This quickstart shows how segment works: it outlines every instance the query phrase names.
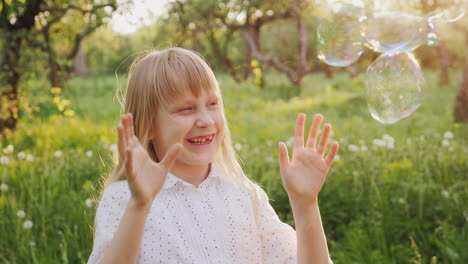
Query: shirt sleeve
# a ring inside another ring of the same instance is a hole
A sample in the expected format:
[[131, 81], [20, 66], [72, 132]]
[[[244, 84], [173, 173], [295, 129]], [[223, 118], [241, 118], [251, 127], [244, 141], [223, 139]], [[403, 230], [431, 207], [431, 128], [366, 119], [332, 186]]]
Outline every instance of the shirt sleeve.
[[[289, 225], [281, 221], [271, 205], [270, 204], [267, 195], [263, 189], [256, 184], [256, 189], [258, 205], [258, 216], [257, 214], [258, 222], [257, 221], [262, 247], [262, 253], [263, 263], [272, 264], [297, 264], [297, 240], [296, 231]], [[329, 258], [329, 264], [333, 264], [332, 260]]]
[[98, 263], [103, 256], [105, 250], [109, 245], [113, 237], [125, 210], [129, 197], [129, 191], [121, 186], [125, 186], [119, 182], [109, 186], [104, 192], [98, 206], [95, 219], [95, 229], [93, 250], [87, 264]]

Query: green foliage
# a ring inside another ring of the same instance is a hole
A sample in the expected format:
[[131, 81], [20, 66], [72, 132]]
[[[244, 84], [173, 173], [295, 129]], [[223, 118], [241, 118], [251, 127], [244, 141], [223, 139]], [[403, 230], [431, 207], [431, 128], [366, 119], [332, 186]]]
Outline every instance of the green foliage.
[[[308, 125], [314, 113], [321, 112], [334, 128], [333, 139], [340, 142], [339, 160], [335, 161], [320, 195], [321, 214], [334, 263], [382, 263], [386, 264], [415, 263], [468, 263], [468, 239], [466, 202], [468, 198], [468, 126], [451, 122], [454, 97], [459, 84], [442, 88], [431, 85], [427, 91], [427, 102], [410, 117], [390, 126], [381, 124], [371, 119], [366, 107], [361, 77], [352, 80], [346, 75], [336, 75], [334, 79], [326, 80], [320, 75], [311, 75], [305, 79], [302, 93], [291, 96], [281, 97], [286, 89], [269, 84], [287, 82], [283, 77], [265, 72], [266, 90], [275, 93], [273, 98], [249, 81], [237, 84], [227, 75], [218, 75], [235, 148], [243, 162], [243, 168], [247, 175], [265, 188], [280, 218], [293, 225], [293, 220], [287, 195], [282, 187], [277, 158], [277, 142], [284, 141], [290, 149], [297, 114], [300, 110], [309, 116]], [[61, 95], [71, 102], [69, 107], [77, 113], [73, 118], [55, 114], [37, 116], [34, 110], [30, 121], [21, 118], [18, 129], [13, 135], [10, 131], [0, 143], [0, 216], [0, 263], [85, 263], [92, 249], [92, 228], [96, 205], [92, 200], [99, 193], [102, 176], [112, 169], [111, 158], [115, 150], [116, 134], [115, 128], [120, 110], [113, 97], [116, 86], [124, 80], [116, 81], [113, 76], [98, 76], [82, 79], [74, 79], [69, 82]], [[435, 73], [426, 72], [428, 83], [435, 84]], [[32, 221], [32, 227], [27, 229], [26, 221]], [[25, 217], [21, 219], [19, 211], [24, 211]], [[376, 139], [383, 141], [384, 145], [375, 143]]]

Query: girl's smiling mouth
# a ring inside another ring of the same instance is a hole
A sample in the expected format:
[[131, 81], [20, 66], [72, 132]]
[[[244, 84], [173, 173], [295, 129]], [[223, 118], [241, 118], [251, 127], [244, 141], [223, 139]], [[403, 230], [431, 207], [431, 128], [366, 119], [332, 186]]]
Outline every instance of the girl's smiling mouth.
[[188, 142], [194, 145], [204, 146], [210, 144], [212, 141], [214, 137], [214, 134], [209, 134], [211, 135], [207, 135], [195, 137], [187, 139]]

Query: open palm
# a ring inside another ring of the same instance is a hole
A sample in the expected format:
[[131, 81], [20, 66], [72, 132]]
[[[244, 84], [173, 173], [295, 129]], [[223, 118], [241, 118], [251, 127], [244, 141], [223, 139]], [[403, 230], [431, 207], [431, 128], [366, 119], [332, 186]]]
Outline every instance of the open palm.
[[181, 149], [181, 145], [177, 144], [171, 147], [160, 163], [154, 162], [151, 158], [134, 133], [133, 118], [131, 114], [124, 114], [121, 119], [122, 123], [118, 125], [118, 147], [120, 155], [124, 158], [126, 175], [130, 190], [132, 195], [132, 199], [141, 204], [149, 204], [160, 191], [166, 179], [168, 173], [173, 163], [177, 157]]
[[286, 145], [282, 142], [279, 143], [279, 154], [280, 168], [283, 184], [290, 198], [303, 202], [308, 203], [317, 201], [318, 194], [322, 187], [329, 170], [333, 162], [339, 146], [337, 142], [333, 143], [327, 156], [324, 156], [328, 143], [328, 139], [331, 132], [331, 124], [325, 124], [320, 142], [317, 147], [317, 139], [323, 116], [319, 114], [315, 115], [312, 125], [307, 138], [307, 142], [304, 146], [304, 127], [306, 118], [305, 114], [301, 113], [298, 115], [294, 138], [292, 160], [290, 160]]

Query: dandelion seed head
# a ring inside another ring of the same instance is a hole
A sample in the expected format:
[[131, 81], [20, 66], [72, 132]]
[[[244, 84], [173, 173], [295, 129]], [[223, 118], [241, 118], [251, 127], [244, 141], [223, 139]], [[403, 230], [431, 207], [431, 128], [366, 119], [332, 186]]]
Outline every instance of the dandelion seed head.
[[449, 198], [450, 196], [449, 192], [447, 191], [449, 190], [442, 190], [441, 193], [444, 198]]
[[26, 215], [26, 214], [23, 210], [19, 210], [17, 213], [17, 217], [21, 219], [25, 217]]
[[35, 159], [33, 155], [29, 154], [26, 156], [26, 160], [30, 162], [33, 162]]
[[4, 165], [8, 165], [10, 161], [8, 157], [6, 156], [2, 156], [0, 159], [0, 164]]
[[234, 146], [234, 148], [238, 151], [242, 150], [242, 145], [240, 143], [236, 143]]
[[5, 154], [9, 154], [13, 152], [14, 150], [14, 146], [10, 144], [11, 145], [8, 145], [5, 149], [4, 147], [3, 151]]
[[26, 157], [26, 156], [25, 152], [22, 151], [17, 154], [17, 158], [20, 160], [24, 160]]
[[63, 155], [62, 151], [58, 150], [54, 152], [54, 156], [57, 158], [59, 158], [63, 156]]
[[379, 147], [383, 147], [387, 145], [387, 142], [385, 140], [379, 139], [374, 139], [372, 142], [372, 144]]
[[444, 138], [451, 139], [452, 139], [454, 135], [453, 134], [452, 132], [448, 131], [447, 130], [444, 134]]
[[24, 222], [23, 227], [25, 229], [31, 229], [33, 225], [33, 222], [29, 220], [28, 220]]
[[91, 208], [93, 206], [93, 202], [92, 199], [88, 199], [90, 198], [86, 199], [85, 204], [88, 208]]
[[357, 145], [351, 144], [349, 145], [348, 146], [348, 150], [352, 152], [354, 152], [359, 151], [359, 147]]
[[109, 146], [109, 150], [113, 152], [117, 152], [117, 145], [116, 144], [112, 144]]
[[444, 147], [448, 147], [450, 145], [450, 141], [448, 139], [444, 139], [443, 141], [442, 139], [442, 144]]

